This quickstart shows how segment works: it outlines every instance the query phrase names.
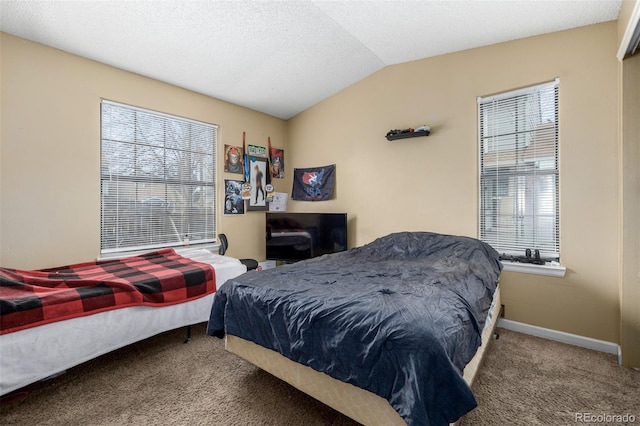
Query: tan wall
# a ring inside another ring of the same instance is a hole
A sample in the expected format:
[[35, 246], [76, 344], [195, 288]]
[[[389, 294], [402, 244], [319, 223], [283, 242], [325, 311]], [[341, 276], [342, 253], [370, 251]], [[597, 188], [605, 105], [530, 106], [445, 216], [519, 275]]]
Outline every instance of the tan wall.
[[[103, 98], [219, 125], [219, 152], [223, 152], [224, 144], [242, 145], [242, 132], [246, 130], [248, 143], [266, 146], [269, 136], [274, 147], [286, 148], [286, 121], [214, 99], [6, 34], [0, 32], [2, 57], [1, 72], [2, 95], [0, 105], [2, 109], [0, 147], [0, 266], [20, 268], [41, 268], [96, 259], [100, 250], [100, 102]], [[219, 216], [217, 229], [228, 234], [231, 247], [228, 254], [240, 257], [264, 258], [264, 213], [253, 212], [240, 216]], [[237, 179], [240, 175], [219, 172], [218, 179], [221, 184], [225, 177]], [[224, 185], [219, 185], [218, 198], [223, 200]], [[276, 189], [284, 188], [284, 182], [276, 182]], [[222, 172], [223, 156], [219, 155], [219, 167]]]
[[[292, 168], [337, 163], [336, 199], [319, 203], [289, 202], [289, 209], [300, 211], [347, 211], [350, 217], [349, 245], [354, 247], [396, 230], [426, 230], [476, 236], [478, 228], [478, 166], [476, 97], [560, 78], [561, 210], [561, 262], [569, 269], [564, 279], [514, 273], [502, 274], [503, 298], [509, 319], [609, 341], [619, 341], [619, 271], [620, 223], [618, 125], [618, 97], [617, 30], [613, 22], [441, 56], [389, 67], [353, 85], [287, 122], [4, 34], [2, 38], [0, 149], [0, 265], [9, 267], [40, 268], [96, 258], [99, 252], [99, 101], [101, 97], [205, 121], [220, 124], [219, 150], [226, 143], [240, 144], [243, 130], [249, 143], [258, 143], [270, 136], [274, 146], [286, 149], [287, 180], [276, 181], [276, 190], [290, 192]], [[252, 212], [240, 217], [219, 216], [219, 228], [231, 238], [231, 256], [263, 258], [264, 214]], [[390, 129], [421, 125], [431, 125], [433, 133], [430, 137], [387, 142], [383, 135]], [[218, 174], [219, 182], [239, 175]]]
[[[560, 78], [561, 246], [562, 263], [567, 267], [566, 278], [554, 278], [510, 272], [504, 273], [501, 280], [507, 319], [609, 341], [618, 342], [620, 318], [618, 295], [619, 229], [618, 162], [618, 95], [617, 30], [615, 21], [602, 24], [485, 47], [388, 67], [333, 96], [290, 120], [288, 136], [292, 149], [291, 162], [296, 168], [335, 162], [337, 166], [337, 198], [325, 203], [291, 202], [291, 208], [299, 210], [347, 211], [350, 216], [349, 242], [351, 246], [361, 245], [389, 232], [404, 230], [424, 230], [478, 236], [478, 186], [477, 97], [501, 92]], [[383, 135], [392, 128], [413, 127], [428, 123], [432, 128], [432, 136], [388, 142]]]

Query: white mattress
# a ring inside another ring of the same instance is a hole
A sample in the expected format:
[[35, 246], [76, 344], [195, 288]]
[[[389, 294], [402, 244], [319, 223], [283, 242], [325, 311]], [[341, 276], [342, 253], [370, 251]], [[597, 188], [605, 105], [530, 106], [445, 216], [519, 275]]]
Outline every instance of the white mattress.
[[[103, 312], [88, 316], [48, 324], [7, 334], [0, 336], [0, 396], [8, 393], [119, 348], [169, 330], [189, 325], [208, 321], [215, 293], [189, 302], [163, 307], [132, 307]], [[213, 264], [215, 270], [216, 284], [218, 288], [228, 279], [246, 272], [246, 267], [236, 258], [214, 254], [205, 249], [186, 248], [175, 250], [181, 255], [200, 262]]]

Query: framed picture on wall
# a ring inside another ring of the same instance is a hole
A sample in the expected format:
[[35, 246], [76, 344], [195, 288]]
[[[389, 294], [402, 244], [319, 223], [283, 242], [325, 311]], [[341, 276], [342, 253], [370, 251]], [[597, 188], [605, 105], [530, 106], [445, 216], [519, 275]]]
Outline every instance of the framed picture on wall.
[[251, 192], [247, 210], [251, 211], [254, 210], [268, 210], [267, 200], [266, 183], [267, 172], [269, 174], [267, 158], [255, 157], [249, 157], [249, 165]]

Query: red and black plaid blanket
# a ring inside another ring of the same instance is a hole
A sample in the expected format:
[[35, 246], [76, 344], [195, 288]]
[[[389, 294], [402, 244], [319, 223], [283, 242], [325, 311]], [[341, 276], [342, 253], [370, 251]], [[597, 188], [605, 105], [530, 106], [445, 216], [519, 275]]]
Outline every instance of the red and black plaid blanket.
[[0, 335], [48, 323], [120, 308], [135, 306], [165, 306], [199, 298], [216, 291], [215, 272], [211, 265], [197, 262], [179, 255], [171, 248], [147, 254], [116, 260], [85, 263], [49, 269], [30, 271], [0, 268]]

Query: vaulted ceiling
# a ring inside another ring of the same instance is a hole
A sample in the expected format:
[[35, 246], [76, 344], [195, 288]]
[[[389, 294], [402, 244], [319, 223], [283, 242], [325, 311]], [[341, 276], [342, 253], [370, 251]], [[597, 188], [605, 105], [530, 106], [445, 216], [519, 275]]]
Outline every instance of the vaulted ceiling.
[[36, 42], [285, 119], [289, 118], [386, 66], [473, 48], [617, 19], [622, 0], [511, 0], [333, 1], [311, 0], [271, 1], [239, 0], [235, 1], [159, 0], [62, 1], [2, 0], [0, 4], [0, 30]]

